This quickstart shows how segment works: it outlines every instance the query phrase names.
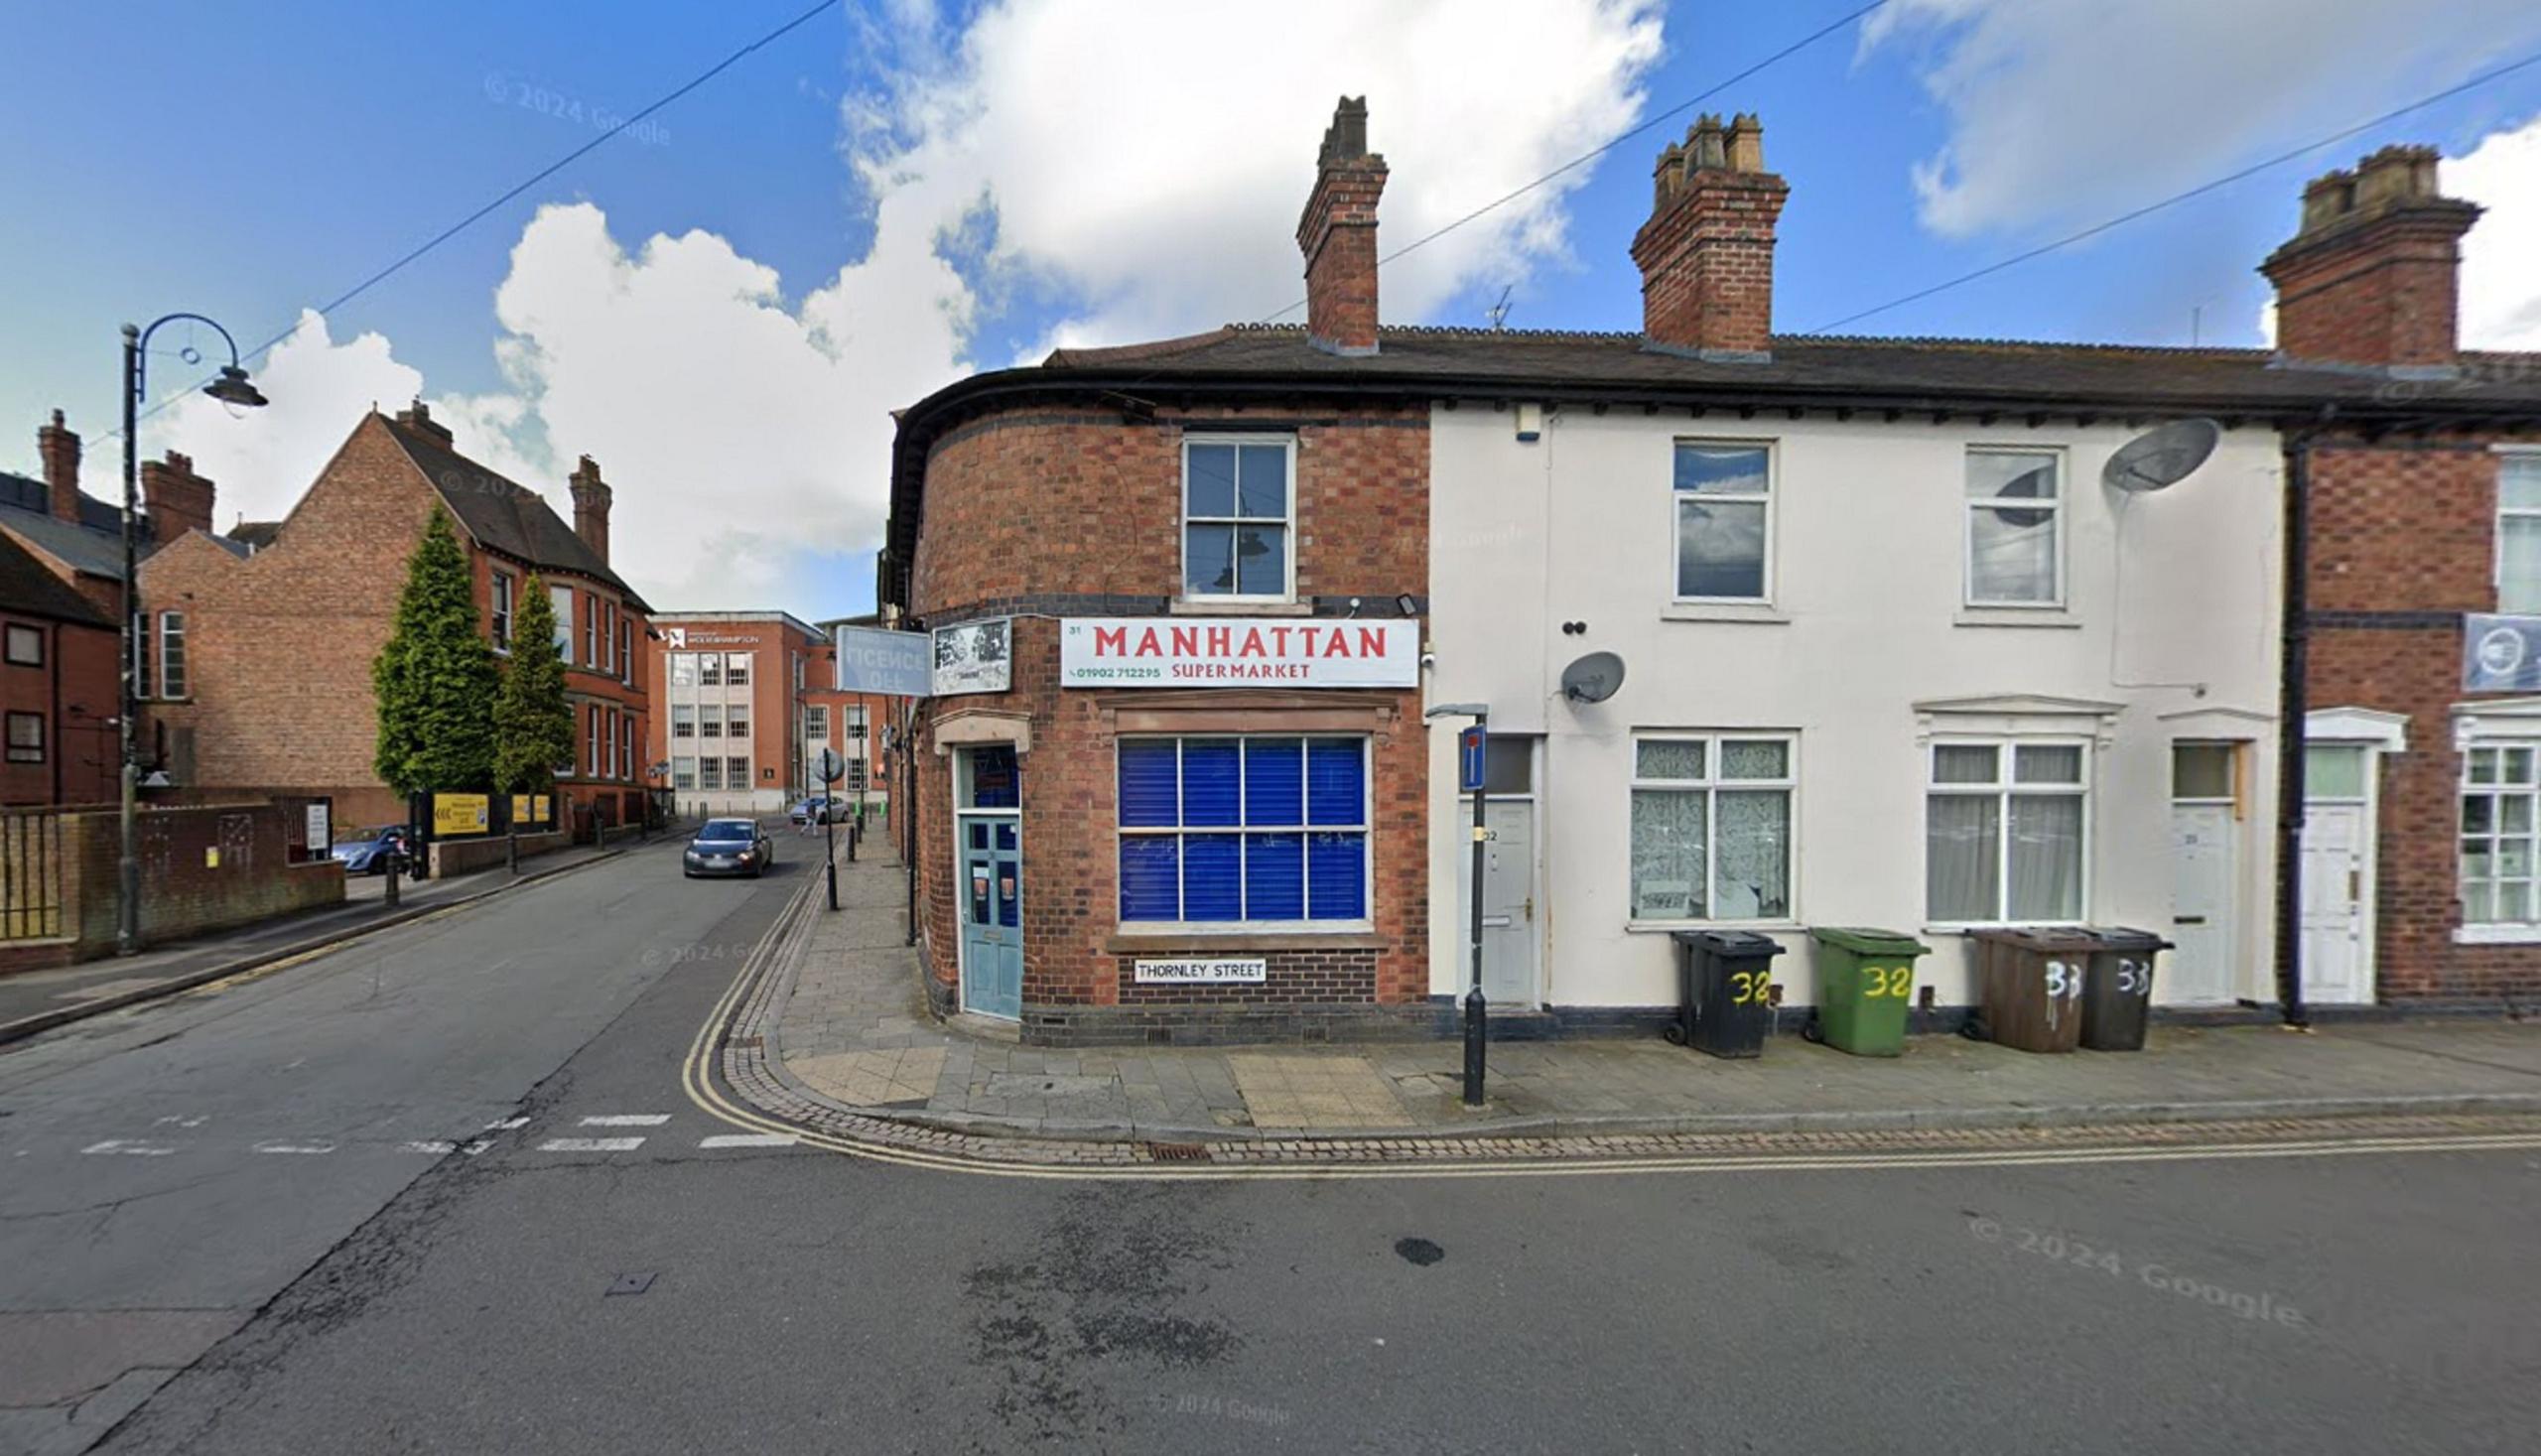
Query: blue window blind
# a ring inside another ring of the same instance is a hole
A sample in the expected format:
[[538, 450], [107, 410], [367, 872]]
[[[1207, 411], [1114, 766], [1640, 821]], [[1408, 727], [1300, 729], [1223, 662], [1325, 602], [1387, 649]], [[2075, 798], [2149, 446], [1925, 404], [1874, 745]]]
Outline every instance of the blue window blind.
[[1255, 737], [1133, 738], [1118, 744], [1121, 911], [1124, 922], [1220, 924], [1365, 920], [1369, 915], [1367, 744], [1360, 738], [1264, 735]]

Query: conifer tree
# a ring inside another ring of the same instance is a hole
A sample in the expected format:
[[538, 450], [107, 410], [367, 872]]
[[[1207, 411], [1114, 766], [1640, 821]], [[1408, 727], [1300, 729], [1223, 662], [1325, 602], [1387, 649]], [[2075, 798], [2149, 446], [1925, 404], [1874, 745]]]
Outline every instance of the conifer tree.
[[555, 766], [572, 760], [574, 716], [567, 698], [564, 663], [556, 641], [556, 620], [548, 590], [539, 576], [529, 576], [501, 688], [494, 701], [494, 778], [497, 789], [510, 794], [549, 792], [553, 787]]
[[437, 505], [410, 563], [391, 634], [373, 666], [378, 722], [374, 772], [401, 795], [484, 789], [494, 767], [493, 702], [500, 678], [490, 646], [482, 635], [469, 564], [446, 513]]

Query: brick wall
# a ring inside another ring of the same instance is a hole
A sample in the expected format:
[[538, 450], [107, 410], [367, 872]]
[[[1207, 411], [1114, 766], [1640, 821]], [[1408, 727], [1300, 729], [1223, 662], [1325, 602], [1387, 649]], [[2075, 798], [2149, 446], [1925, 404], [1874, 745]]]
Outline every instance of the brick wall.
[[2453, 707], [2491, 696], [2462, 691], [2463, 613], [2494, 610], [2494, 533], [2498, 464], [2489, 436], [2455, 439], [2328, 443], [2312, 453], [2308, 708], [2357, 707], [2407, 714], [2407, 750], [2383, 759], [2377, 827], [2375, 962], [2380, 999], [2397, 1002], [2484, 1002], [2541, 997], [2541, 946], [2457, 945], [2460, 754], [2453, 749]]
[[[1024, 716], [1031, 742], [1020, 758], [1024, 897], [1025, 1034], [1039, 1040], [1089, 1039], [1075, 1027], [1105, 1026], [1090, 1039], [1172, 1039], [1217, 1026], [1230, 1034], [1301, 1034], [1333, 1008], [1382, 1020], [1426, 997], [1425, 746], [1417, 694], [1409, 691], [1060, 690], [1057, 620], [1045, 615], [1015, 617], [1010, 691], [932, 700], [923, 710], [918, 747], [920, 912], [926, 961], [942, 1004], [958, 987], [952, 756], [938, 751], [937, 731], [977, 714]], [[1178, 594], [1182, 442], [1188, 428], [1295, 435], [1295, 561], [1300, 599], [1390, 603], [1399, 593], [1425, 596], [1427, 426], [1425, 409], [1273, 415], [1199, 411], [1134, 424], [1111, 412], [1007, 411], [953, 430], [933, 447], [913, 578], [914, 612], [935, 625], [996, 613], [998, 601], [1045, 599], [1162, 603]], [[1139, 937], [1135, 951], [1119, 942], [1115, 745], [1124, 713], [1166, 718], [1187, 712], [1209, 731], [1292, 731], [1300, 714], [1341, 715], [1371, 738], [1372, 932], [1227, 942], [1211, 936]], [[1263, 954], [1270, 978], [1262, 987], [1137, 988], [1129, 977], [1136, 957]]]
[[[136, 847], [143, 888], [138, 928], [146, 946], [343, 901], [345, 875], [334, 860], [288, 862], [286, 808], [271, 802], [145, 808], [136, 825]], [[115, 950], [119, 893], [120, 820], [112, 808], [65, 813], [62, 817], [64, 925], [71, 930], [70, 944], [50, 947], [12, 946], [0, 955], [0, 973], [107, 956]]]
[[34, 629], [41, 637], [43, 662], [39, 667], [0, 662], [0, 711], [37, 714], [45, 720], [44, 761], [17, 764], [0, 757], [0, 805], [91, 804], [115, 799], [120, 792], [116, 771], [119, 736], [113, 726], [119, 705], [118, 636], [112, 630], [2, 611], [0, 622]]

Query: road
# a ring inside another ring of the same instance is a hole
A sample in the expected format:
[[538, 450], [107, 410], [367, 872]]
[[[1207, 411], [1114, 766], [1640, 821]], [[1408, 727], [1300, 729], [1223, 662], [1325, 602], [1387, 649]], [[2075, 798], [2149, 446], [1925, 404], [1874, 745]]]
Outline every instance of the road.
[[[681, 1095], [679, 1061], [750, 947], [807, 877], [799, 862], [762, 882], [685, 884], [656, 849], [259, 979], [0, 1057], [0, 1328], [21, 1331], [0, 1371], [0, 1443], [126, 1452], [1128, 1451], [2525, 1451], [2541, 1418], [2541, 1155], [2520, 1151], [1958, 1168], [1333, 1181], [1094, 1183], [940, 1172], [743, 1143]], [[94, 1378], [108, 1345], [135, 1366], [103, 1390], [58, 1389]]]

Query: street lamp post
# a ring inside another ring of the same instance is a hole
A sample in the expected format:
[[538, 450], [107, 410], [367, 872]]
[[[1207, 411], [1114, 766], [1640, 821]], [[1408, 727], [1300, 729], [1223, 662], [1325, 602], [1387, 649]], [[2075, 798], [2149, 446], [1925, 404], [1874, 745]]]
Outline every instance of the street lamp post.
[[[126, 957], [138, 951], [139, 870], [136, 846], [138, 760], [136, 723], [139, 694], [140, 605], [137, 587], [138, 456], [137, 440], [138, 410], [146, 390], [146, 359], [149, 340], [162, 326], [181, 321], [201, 324], [218, 333], [229, 353], [229, 362], [202, 391], [216, 400], [242, 407], [260, 407], [268, 402], [242, 369], [234, 340], [218, 323], [200, 315], [181, 313], [164, 316], [143, 329], [128, 324], [123, 327], [122, 513], [120, 752], [120, 835], [117, 954]], [[200, 355], [190, 347], [183, 352], [189, 365], [200, 361]]]
[[[1464, 1045], [1462, 1101], [1466, 1107], [1479, 1108], [1485, 1104], [1487, 1029], [1487, 1003], [1483, 988], [1483, 895], [1486, 866], [1486, 797], [1483, 777], [1478, 765], [1470, 772], [1461, 774], [1474, 797], [1469, 887], [1470, 985], [1464, 1000], [1463, 1038]], [[1451, 716], [1472, 718], [1476, 735], [1487, 730], [1488, 705], [1460, 703], [1435, 706], [1423, 715], [1428, 721]]]

